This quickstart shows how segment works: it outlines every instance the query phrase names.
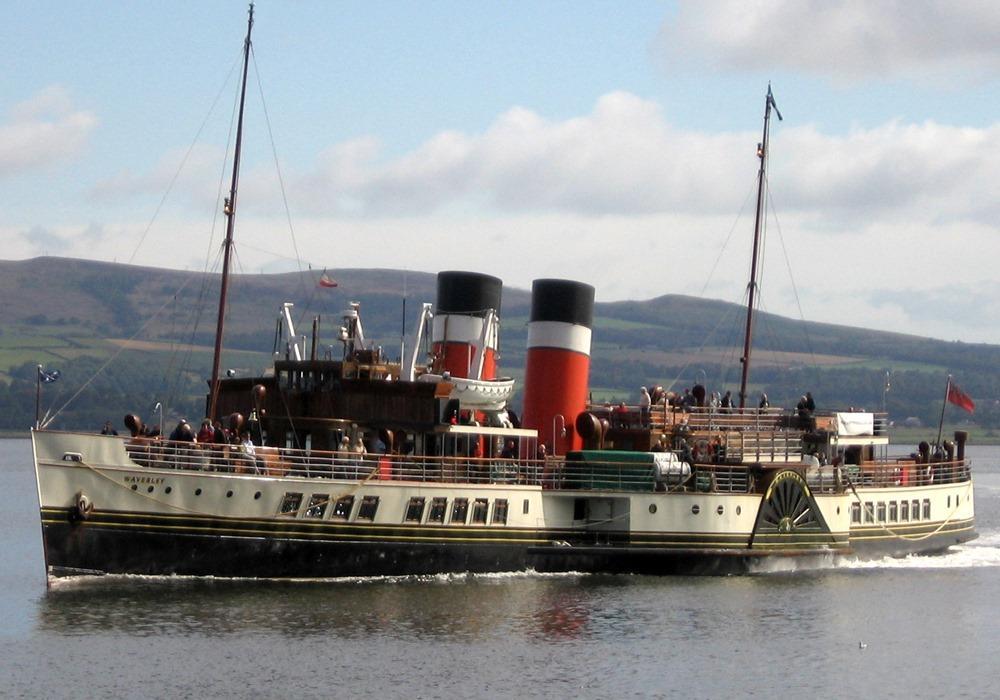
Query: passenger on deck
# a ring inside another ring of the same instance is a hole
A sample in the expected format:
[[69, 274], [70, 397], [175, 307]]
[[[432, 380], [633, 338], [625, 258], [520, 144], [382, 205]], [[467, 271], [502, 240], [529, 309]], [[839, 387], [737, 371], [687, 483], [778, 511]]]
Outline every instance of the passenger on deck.
[[712, 392], [711, 396], [709, 400], [709, 407], [712, 409], [716, 409], [720, 408], [721, 404], [721, 396], [720, 392]]
[[352, 450], [355, 455], [359, 458], [363, 458], [367, 454], [367, 450], [365, 446], [361, 435], [360, 434], [355, 438], [355, 443]]
[[797, 416], [799, 421], [799, 428], [806, 429], [810, 425], [811, 419], [811, 413], [807, 407], [807, 397], [803, 395], [796, 405]]
[[690, 411], [695, 405], [696, 401], [689, 388], [685, 388], [683, 396], [681, 400], [682, 409], [686, 412]]
[[805, 407], [811, 417], [816, 408], [816, 404], [810, 392], [807, 392], [805, 396]]
[[203, 444], [213, 443], [215, 440], [215, 432], [210, 419], [206, 417], [202, 421], [201, 426], [196, 437], [196, 442]]
[[501, 459], [515, 459], [517, 455], [517, 447], [514, 439], [508, 439], [505, 444], [500, 454]]
[[645, 428], [649, 426], [651, 399], [650, 395], [646, 387], [644, 386], [640, 388], [639, 406], [641, 427]]
[[110, 435], [117, 436], [118, 434], [114, 427], [109, 419], [104, 425], [101, 432], [102, 435]]
[[701, 384], [695, 384], [691, 391], [696, 406], [700, 408], [704, 407], [706, 404], [705, 400], [706, 396], [706, 388]]
[[679, 443], [680, 457], [683, 462], [687, 462], [689, 465], [694, 463], [692, 451], [686, 439], [682, 438]]
[[666, 396], [662, 386], [657, 385], [651, 393], [651, 405], [658, 405], [663, 401]]
[[614, 410], [614, 422], [617, 427], [621, 429], [626, 429], [630, 427], [630, 422], [629, 411], [624, 402], [620, 402], [618, 406]]
[[173, 441], [194, 442], [195, 440], [195, 435], [188, 422], [182, 418], [168, 438]]
[[264, 473], [264, 468], [263, 461], [257, 457], [255, 447], [249, 431], [244, 430], [240, 436], [240, 451], [251, 469], [256, 473]]
[[766, 393], [761, 393], [759, 404], [759, 409], [769, 409], [769, 401]]
[[731, 391], [726, 391], [724, 395], [721, 400], [720, 404], [722, 412], [727, 413], [731, 413], [734, 406]]

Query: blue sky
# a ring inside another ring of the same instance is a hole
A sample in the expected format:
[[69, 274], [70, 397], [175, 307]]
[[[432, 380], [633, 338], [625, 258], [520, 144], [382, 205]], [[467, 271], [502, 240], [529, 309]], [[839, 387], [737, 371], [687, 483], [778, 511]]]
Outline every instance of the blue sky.
[[[301, 263], [321, 267], [465, 268], [490, 272], [521, 288], [540, 276], [564, 276], [593, 283], [604, 300], [682, 293], [739, 301], [743, 295], [752, 221], [747, 196], [752, 190], [764, 95], [769, 80], [786, 121], [773, 125], [770, 178], [774, 214], [769, 220], [763, 306], [769, 311], [814, 319], [976, 342], [1000, 342], [1000, 282], [994, 266], [1000, 249], [998, 82], [1000, 63], [1000, 6], [985, 2], [544, 2], [264, 2], [256, 6], [255, 55]], [[216, 198], [222, 174], [246, 13], [244, 2], [96, 3], [51, 2], [8, 6], [0, 49], [5, 85], [0, 102], [0, 227], [9, 259], [56, 254], [189, 269], [213, 268], [221, 229]], [[241, 270], [254, 272], [297, 268], [258, 89], [252, 76], [237, 238]]]

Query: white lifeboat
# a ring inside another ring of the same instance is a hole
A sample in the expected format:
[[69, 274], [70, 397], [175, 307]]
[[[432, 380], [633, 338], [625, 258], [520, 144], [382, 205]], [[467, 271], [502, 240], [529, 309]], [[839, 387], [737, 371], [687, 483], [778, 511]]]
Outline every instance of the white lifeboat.
[[484, 380], [451, 376], [446, 378], [442, 375], [429, 373], [417, 376], [417, 381], [440, 383], [444, 382], [452, 385], [448, 398], [458, 400], [463, 408], [487, 411], [499, 411], [504, 409], [514, 390], [514, 378], [504, 378], [489, 380]]

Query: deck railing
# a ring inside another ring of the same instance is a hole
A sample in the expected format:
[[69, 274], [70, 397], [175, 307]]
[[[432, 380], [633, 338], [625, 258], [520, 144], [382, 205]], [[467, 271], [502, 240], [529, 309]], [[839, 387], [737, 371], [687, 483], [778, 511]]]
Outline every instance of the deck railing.
[[[588, 410], [599, 418], [607, 419], [611, 428], [624, 429], [648, 429], [661, 432], [671, 431], [683, 426], [692, 431], [751, 431], [760, 432], [788, 430], [834, 429], [836, 411], [819, 411], [803, 414], [794, 409], [772, 408], [751, 408], [691, 407], [671, 406], [660, 403], [650, 407], [648, 417], [644, 417], [642, 409], [636, 405], [615, 406], [590, 404]], [[873, 435], [887, 435], [888, 415], [882, 412], [865, 412], [873, 415]]]
[[284, 477], [343, 479], [351, 481], [401, 481], [414, 482], [539, 485], [547, 489], [586, 491], [597, 490], [643, 492], [686, 491], [729, 493], [754, 493], [767, 469], [794, 467], [802, 473], [811, 489], [819, 493], [837, 492], [850, 487], [903, 487], [963, 482], [970, 478], [969, 460], [923, 464], [907, 458], [854, 465], [807, 465], [791, 461], [778, 467], [741, 464], [696, 464], [690, 472], [657, 475], [652, 464], [613, 462], [575, 462], [556, 458], [540, 459], [514, 459], [449, 456], [378, 455], [256, 446], [253, 456], [238, 445], [203, 445], [163, 440], [126, 441], [126, 452], [135, 463], [147, 468]]

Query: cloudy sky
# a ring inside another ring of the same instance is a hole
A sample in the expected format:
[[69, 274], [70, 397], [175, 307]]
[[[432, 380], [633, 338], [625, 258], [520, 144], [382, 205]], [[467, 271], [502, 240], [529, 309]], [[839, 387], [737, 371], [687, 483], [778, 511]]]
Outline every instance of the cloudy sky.
[[[1000, 343], [1000, 9], [992, 0], [677, 2], [262, 2], [257, 5], [237, 232], [239, 268], [246, 272], [353, 267], [480, 270], [525, 289], [535, 277], [563, 276], [594, 284], [602, 301], [686, 293], [739, 302], [746, 287], [760, 130], [768, 81], [785, 121], [772, 123], [770, 186], [762, 307], [786, 315], [966, 341]], [[247, 6], [234, 2], [20, 3], [6, 8], [0, 58], [5, 86], [0, 101], [0, 225], [5, 259], [58, 255], [196, 270], [216, 268], [223, 225], [219, 212]]]

